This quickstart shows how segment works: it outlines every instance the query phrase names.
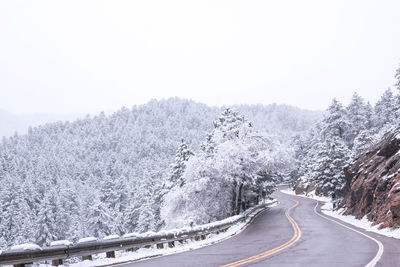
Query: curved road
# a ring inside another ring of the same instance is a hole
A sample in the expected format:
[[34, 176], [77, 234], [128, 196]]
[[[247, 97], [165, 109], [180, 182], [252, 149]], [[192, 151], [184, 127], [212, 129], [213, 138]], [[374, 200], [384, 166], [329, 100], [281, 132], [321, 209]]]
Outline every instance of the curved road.
[[[328, 216], [319, 216], [320, 210], [315, 201], [307, 198], [286, 195], [278, 191], [274, 193], [274, 197], [279, 200], [280, 204], [262, 213], [241, 233], [220, 243], [190, 251], [137, 262], [118, 265], [127, 267], [156, 266], [224, 266], [228, 267], [239, 266], [336, 266], [377, 266], [400, 266], [400, 240], [386, 237], [365, 231]], [[381, 242], [385, 250], [380, 250], [376, 241]], [[364, 235], [368, 235], [377, 241], [372, 240]], [[358, 233], [347, 228], [357, 229]], [[341, 226], [333, 221], [341, 222]], [[374, 259], [379, 259], [375, 265]]]

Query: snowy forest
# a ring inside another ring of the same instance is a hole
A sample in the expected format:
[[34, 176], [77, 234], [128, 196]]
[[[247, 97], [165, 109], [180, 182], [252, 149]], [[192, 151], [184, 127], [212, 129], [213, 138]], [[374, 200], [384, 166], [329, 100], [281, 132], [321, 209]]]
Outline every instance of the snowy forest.
[[390, 87], [373, 106], [355, 92], [347, 107], [334, 98], [325, 112], [309, 111], [285, 105], [246, 105], [227, 107], [213, 107], [187, 100], [176, 98], [151, 101], [145, 105], [123, 108], [111, 115], [100, 114], [73, 121], [51, 123], [29, 129], [27, 134], [3, 138], [0, 148], [0, 249], [29, 241], [43, 246], [55, 240], [67, 239], [73, 241], [86, 236], [102, 237], [112, 234], [155, 231], [211, 222], [235, 215], [260, 202], [272, 193], [277, 182], [292, 181], [317, 184], [319, 192], [340, 201], [345, 183], [343, 168], [356, 156], [380, 139], [382, 135], [400, 124], [400, 68], [396, 73], [395, 93]]
[[283, 105], [247, 105], [217, 108], [177, 98], [148, 102], [130, 109], [123, 108], [111, 115], [100, 114], [69, 122], [51, 123], [29, 129], [27, 134], [3, 138], [0, 147], [0, 249], [17, 244], [31, 242], [47, 246], [51, 241], [66, 239], [73, 241], [86, 236], [102, 237], [111, 234], [152, 231], [214, 221], [239, 213], [271, 193], [275, 180], [289, 179], [293, 175], [295, 151], [291, 145], [322, 118], [323, 112], [309, 111]]
[[297, 170], [298, 183], [307, 184], [311, 182], [317, 185], [320, 194], [332, 197], [336, 203], [340, 202], [343, 196], [346, 183], [343, 169], [358, 155], [363, 152], [369, 147], [379, 141], [384, 134], [398, 127], [400, 123], [400, 67], [396, 72], [395, 92], [390, 88], [388, 88], [374, 106], [364, 100], [361, 96], [356, 93], [353, 96], [349, 105], [344, 106], [334, 98], [325, 114], [324, 118], [313, 127], [306, 135], [302, 136], [296, 141], [295, 148], [295, 153], [297, 161]]

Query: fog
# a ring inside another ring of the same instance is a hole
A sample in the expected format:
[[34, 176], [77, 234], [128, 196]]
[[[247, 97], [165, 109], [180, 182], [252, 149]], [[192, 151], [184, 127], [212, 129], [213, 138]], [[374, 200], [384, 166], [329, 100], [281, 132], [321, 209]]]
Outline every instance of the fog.
[[47, 113], [58, 114], [94, 113], [103, 110], [115, 110], [124, 105], [130, 107], [135, 104], [142, 104], [153, 98], [157, 99], [176, 96], [188, 98], [211, 105], [219, 105], [243, 103], [283, 103], [310, 109], [325, 109], [334, 96], [346, 104], [355, 90], [370, 102], [375, 102], [386, 88], [393, 85], [393, 75], [400, 61], [400, 15], [400, 1], [309, 1], [124, 1], [0, 1], [0, 109], [19, 114]]

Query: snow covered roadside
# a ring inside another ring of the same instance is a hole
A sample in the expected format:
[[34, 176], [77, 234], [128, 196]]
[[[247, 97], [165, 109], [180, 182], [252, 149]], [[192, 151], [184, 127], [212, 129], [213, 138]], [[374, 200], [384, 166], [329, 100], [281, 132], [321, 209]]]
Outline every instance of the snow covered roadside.
[[[116, 258], [106, 258], [105, 252], [98, 255], [93, 255], [93, 261], [82, 261], [76, 258], [77, 262], [64, 265], [76, 267], [89, 266], [105, 266], [107, 265], [123, 263], [140, 260], [167, 255], [179, 253], [196, 249], [217, 243], [234, 236], [241, 232], [248, 226], [250, 221], [255, 217], [251, 216], [246, 222], [239, 223], [229, 228], [226, 232], [222, 232], [219, 234], [211, 234], [204, 240], [195, 241], [189, 240], [182, 244], [175, 242], [175, 248], [170, 248], [166, 245], [164, 249], [157, 249], [155, 245], [150, 248], [141, 248], [133, 252], [117, 251], [115, 253]], [[273, 207], [278, 205], [278, 203], [276, 200], [270, 201], [268, 207]], [[40, 264], [39, 267], [49, 267], [49, 264]]]
[[323, 202], [325, 203], [321, 208], [322, 213], [329, 216], [336, 218], [342, 221], [355, 226], [363, 229], [367, 231], [372, 232], [389, 237], [400, 239], [400, 228], [396, 229], [389, 228], [379, 229], [380, 224], [373, 226], [371, 222], [365, 216], [361, 219], [356, 219], [355, 216], [349, 215], [343, 215], [344, 210], [343, 208], [338, 210], [333, 210], [333, 205], [331, 199], [327, 197], [316, 196], [314, 191], [313, 191], [306, 195], [296, 195], [293, 190], [286, 189], [280, 191], [286, 194], [309, 198]]

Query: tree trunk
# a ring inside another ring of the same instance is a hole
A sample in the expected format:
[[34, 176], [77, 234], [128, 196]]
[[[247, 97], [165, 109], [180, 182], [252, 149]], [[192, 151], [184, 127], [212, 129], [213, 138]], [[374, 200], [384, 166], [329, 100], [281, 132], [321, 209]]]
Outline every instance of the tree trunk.
[[241, 183], [237, 185], [236, 202], [236, 215], [240, 214], [240, 212], [242, 204], [242, 192], [243, 184]]
[[236, 191], [237, 183], [235, 180], [233, 183], [232, 191], [232, 195], [231, 212], [231, 216], [237, 215], [235, 214], [236, 210], [236, 197], [237, 199], [236, 194], [237, 196]]

